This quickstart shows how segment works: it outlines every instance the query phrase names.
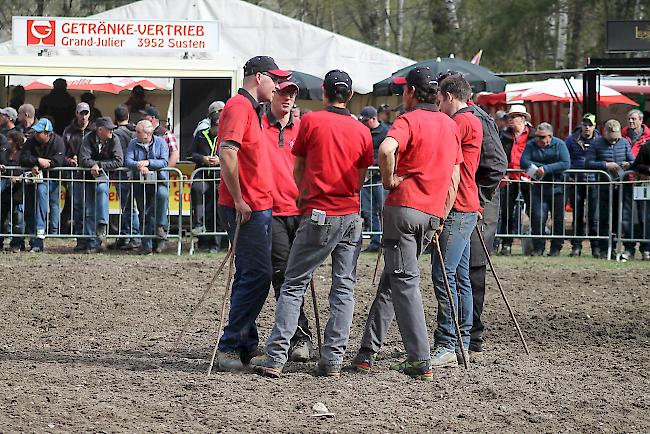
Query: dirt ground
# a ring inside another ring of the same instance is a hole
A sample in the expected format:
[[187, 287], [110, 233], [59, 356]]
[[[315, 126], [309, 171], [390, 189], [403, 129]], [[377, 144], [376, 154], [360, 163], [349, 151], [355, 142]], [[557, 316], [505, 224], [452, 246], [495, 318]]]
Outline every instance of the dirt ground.
[[[337, 380], [312, 377], [308, 364], [291, 364], [282, 379], [274, 380], [247, 373], [216, 373], [207, 379], [205, 374], [215, 336], [223, 284], [200, 312], [178, 350], [171, 349], [185, 317], [196, 303], [221, 256], [208, 255], [186, 256], [75, 255], [63, 253], [0, 255], [0, 313], [4, 321], [0, 333], [0, 432], [148, 432], [208, 431], [213, 432], [589, 432], [650, 432], [650, 264], [637, 261], [621, 264], [575, 258], [497, 258], [497, 267], [533, 354], [527, 358], [518, 341], [504, 305], [490, 277], [485, 313], [487, 343], [484, 358], [466, 371], [459, 367], [436, 371], [433, 383], [416, 382], [387, 368], [402, 358], [401, 340], [394, 325], [375, 370], [369, 376], [349, 373]], [[360, 260], [355, 315], [347, 360], [354, 356], [374, 291], [371, 282], [375, 256], [363, 254]], [[435, 312], [428, 257], [421, 263], [429, 327], [435, 327]], [[328, 267], [320, 267], [316, 280], [323, 323], [327, 315]], [[271, 296], [259, 320], [261, 336], [269, 335], [274, 304]], [[312, 405], [322, 401], [335, 416], [330, 418], [313, 417]]]

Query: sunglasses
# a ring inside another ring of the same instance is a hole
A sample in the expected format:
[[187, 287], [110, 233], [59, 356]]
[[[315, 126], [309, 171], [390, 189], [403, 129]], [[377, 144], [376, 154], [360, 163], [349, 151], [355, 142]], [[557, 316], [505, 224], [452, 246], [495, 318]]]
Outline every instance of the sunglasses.
[[272, 75], [265, 72], [261, 72], [261, 74], [266, 76], [270, 78], [276, 85], [279, 84], [280, 79], [277, 77]]

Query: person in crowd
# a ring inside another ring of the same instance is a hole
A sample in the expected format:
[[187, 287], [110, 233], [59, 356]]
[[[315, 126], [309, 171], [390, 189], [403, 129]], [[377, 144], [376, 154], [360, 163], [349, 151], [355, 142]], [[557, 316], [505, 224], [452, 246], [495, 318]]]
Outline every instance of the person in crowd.
[[42, 252], [47, 229], [48, 213], [50, 220], [59, 220], [59, 197], [60, 185], [58, 179], [42, 179], [49, 177], [48, 170], [64, 165], [65, 151], [65, 146], [61, 137], [56, 134], [51, 121], [46, 118], [41, 118], [33, 127], [35, 134], [26, 141], [20, 155], [20, 165], [31, 168], [32, 179], [29, 184], [25, 185], [25, 212], [26, 232], [34, 235], [30, 241], [31, 252]]
[[500, 132], [505, 131], [508, 127], [509, 126], [508, 121], [508, 117], [507, 113], [503, 110], [497, 110], [494, 117], [497, 126]]
[[31, 137], [34, 132], [32, 127], [36, 122], [35, 113], [35, 109], [33, 105], [27, 103], [22, 105], [18, 108], [17, 121], [16, 128], [27, 138]]
[[40, 102], [38, 112], [39, 117], [49, 116], [53, 121], [56, 133], [61, 135], [66, 127], [70, 124], [75, 116], [75, 111], [77, 104], [74, 98], [67, 90], [67, 81], [62, 78], [57, 78], [53, 83], [53, 87], [52, 91], [43, 97]]
[[391, 113], [391, 109], [389, 105], [387, 104], [381, 104], [377, 110], [378, 120], [388, 126], [393, 125], [390, 121]]
[[[95, 128], [94, 124], [90, 122], [90, 106], [86, 103], [82, 102], [77, 105], [75, 112], [75, 116], [71, 123], [65, 129], [63, 133], [63, 141], [66, 147], [65, 160], [65, 166], [70, 167], [78, 167], [80, 149], [84, 140]], [[62, 213], [64, 222], [72, 220], [72, 232], [76, 235], [83, 235], [84, 231], [85, 200], [83, 174], [79, 171], [72, 171], [61, 175], [71, 179], [65, 184], [66, 190], [64, 208]], [[78, 252], [86, 251], [86, 239], [79, 237], [73, 251]]]
[[[511, 106], [507, 114], [508, 118], [508, 127], [501, 132], [501, 140], [508, 159], [508, 169], [516, 170], [508, 174], [509, 182], [503, 184], [501, 191], [501, 204], [500, 227], [499, 232], [503, 234], [517, 234], [520, 230], [520, 218], [521, 211], [516, 204], [517, 198], [521, 194], [524, 200], [528, 200], [529, 193], [528, 186], [521, 181], [528, 181], [527, 174], [516, 171], [521, 169], [520, 159], [527, 142], [531, 139], [534, 133], [530, 124], [531, 119], [524, 105], [515, 104]], [[500, 255], [509, 256], [511, 252], [513, 237], [506, 237], [501, 240]]]
[[168, 198], [167, 172], [159, 170], [168, 167], [169, 147], [161, 136], [154, 136], [154, 128], [151, 122], [147, 120], [140, 120], [136, 126], [136, 138], [129, 143], [124, 161], [127, 168], [131, 169], [131, 179], [135, 180], [139, 179], [141, 183], [134, 183], [133, 192], [139, 215], [141, 232], [143, 236], [141, 254], [151, 255], [154, 251], [153, 246], [153, 239], [154, 233], [160, 239], [160, 234], [165, 228], [159, 225], [155, 227], [161, 220], [160, 212], [166, 213], [166, 209], [159, 206], [160, 202], [166, 202]]
[[25, 104], [25, 98], [26, 94], [25, 89], [22, 85], [18, 85], [13, 87], [11, 93], [10, 102], [9, 106], [15, 109], [15, 110], [19, 110], [19, 107]]
[[[219, 244], [216, 235], [202, 235], [206, 232], [217, 233], [217, 221], [216, 204], [217, 198], [216, 187], [219, 174], [217, 170], [200, 172], [195, 179], [191, 186], [192, 204], [193, 209], [192, 234], [198, 236], [198, 249], [214, 253], [219, 252]], [[219, 118], [219, 111], [214, 111], [209, 115], [210, 121], [209, 128], [203, 129], [195, 136], [190, 149], [190, 155], [197, 168], [215, 168], [219, 166], [219, 158], [217, 154], [217, 149]]]
[[[139, 217], [134, 207], [132, 190], [133, 183], [128, 182], [129, 178], [128, 174], [124, 172], [119, 172], [115, 177], [118, 181], [116, 188], [120, 203], [121, 212], [120, 225], [120, 237], [108, 249], [130, 250], [141, 249]], [[114, 109], [114, 116], [116, 127], [113, 131], [113, 135], [119, 140], [122, 150], [123, 156], [126, 156], [129, 143], [136, 138], [136, 128], [134, 124], [130, 122], [130, 116], [129, 111], [126, 105], [122, 104]]]
[[[531, 173], [530, 202], [531, 234], [538, 236], [545, 234], [548, 214], [551, 214], [552, 226], [550, 248], [549, 256], [559, 256], [563, 243], [563, 239], [558, 237], [564, 235], [564, 216], [567, 197], [562, 183], [564, 179], [564, 172], [570, 168], [571, 163], [569, 153], [565, 143], [558, 138], [553, 136], [553, 128], [549, 123], [543, 122], [538, 125], [535, 131], [533, 139], [528, 141], [521, 158], [521, 168]], [[533, 248], [530, 256], [541, 256], [544, 252], [546, 240], [542, 238], [532, 238]]]
[[[381, 177], [379, 171], [369, 173], [367, 182], [371, 186], [364, 186], [361, 199], [362, 209], [362, 215], [366, 223], [366, 227], [372, 232], [382, 232], [381, 216], [386, 193], [381, 184]], [[357, 119], [370, 129], [373, 144], [374, 154], [373, 165], [378, 165], [378, 152], [380, 144], [383, 142], [390, 127], [386, 124], [378, 119], [378, 114], [376, 109], [371, 106], [367, 106], [362, 109]], [[378, 252], [381, 246], [380, 240], [381, 236], [379, 233], [371, 235], [370, 243], [364, 252]]]
[[[11, 227], [10, 232], [17, 234], [23, 233], [24, 227], [24, 213], [21, 175], [23, 170], [19, 169], [0, 171], [2, 175], [7, 178], [0, 178], [0, 228], [6, 225]], [[0, 167], [16, 167], [20, 166], [20, 155], [26, 138], [20, 131], [14, 130], [8, 133], [6, 143], [0, 145]], [[9, 245], [11, 252], [16, 253], [25, 250], [24, 238], [20, 236], [13, 236]], [[0, 252], [3, 248], [4, 239], [0, 238]]]
[[410, 69], [405, 77], [394, 78], [393, 82], [403, 87], [402, 102], [407, 112], [396, 119], [379, 151], [379, 157], [383, 186], [390, 191], [385, 201], [383, 239], [385, 268], [382, 273], [376, 295], [369, 312], [359, 350], [352, 363], [352, 369], [366, 374], [371, 370], [378, 352], [386, 337], [392, 320], [396, 317], [407, 356], [405, 361], [390, 368], [418, 379], [429, 381], [433, 379], [429, 337], [424, 314], [418, 260], [451, 210], [460, 180], [460, 165], [462, 158], [460, 130], [454, 120], [438, 110], [438, 83], [428, 67]]
[[273, 199], [271, 192], [272, 182], [269, 176], [272, 170], [260, 121], [261, 103], [270, 101], [280, 80], [290, 78], [290, 71], [280, 70], [272, 58], [267, 56], [257, 56], [248, 60], [244, 66], [243, 87], [239, 89], [237, 95], [229, 99], [221, 113], [219, 121], [218, 155], [221, 167], [221, 180], [218, 191], [218, 207], [219, 219], [226, 227], [229, 239], [232, 244], [236, 228], [240, 225], [235, 261], [237, 272], [234, 277], [228, 323], [219, 342], [217, 360], [219, 368], [230, 371], [241, 370], [258, 352], [259, 339], [256, 322], [269, 291], [272, 277], [271, 252], [272, 211]]
[[196, 138], [197, 134], [202, 131], [209, 129], [211, 125], [211, 115], [214, 113], [220, 114], [224, 107], [225, 107], [225, 103], [222, 101], [215, 101], [210, 104], [208, 108], [207, 117], [199, 121], [193, 133], [193, 138]]
[[329, 294], [329, 318], [325, 327], [323, 344], [316, 372], [318, 376], [339, 377], [352, 323], [357, 261], [361, 246], [362, 219], [359, 214], [360, 202], [359, 192], [363, 184], [367, 169], [372, 164], [373, 154], [370, 131], [354, 119], [346, 107], [352, 96], [352, 80], [346, 72], [333, 69], [325, 75], [323, 85], [323, 100], [325, 110], [308, 114], [302, 117], [298, 134], [292, 152], [295, 157], [294, 176], [298, 190], [297, 202], [299, 213], [304, 216], [298, 229], [291, 249], [276, 309], [273, 329], [266, 343], [266, 355], [255, 358], [251, 363], [264, 375], [278, 378], [287, 360], [292, 338], [296, 333], [305, 293], [314, 272], [331, 254], [332, 258], [332, 282]]
[[101, 111], [95, 107], [96, 97], [93, 93], [89, 92], [84, 92], [80, 97], [80, 101], [87, 103], [90, 108], [90, 122], [94, 122], [97, 118], [102, 117]]
[[86, 253], [92, 254], [100, 251], [101, 244], [108, 234], [109, 212], [109, 171], [122, 167], [123, 161], [123, 156], [121, 144], [117, 138], [112, 134], [116, 126], [109, 117], [100, 117], [95, 120], [95, 130], [85, 137], [80, 150], [79, 161], [80, 167], [90, 169], [85, 175], [86, 180], [95, 181], [85, 183], [85, 216], [84, 235], [88, 236], [86, 243]]
[[[285, 279], [285, 273], [289, 256], [301, 219], [300, 212], [296, 204], [298, 189], [293, 177], [294, 162], [295, 158], [292, 152], [300, 127], [300, 119], [295, 117], [292, 107], [299, 91], [298, 85], [290, 81], [283, 81], [279, 85], [266, 112], [262, 118], [262, 127], [268, 141], [269, 155], [273, 169], [273, 179], [272, 192], [273, 200], [272, 217], [272, 249], [271, 256], [273, 272], [272, 281], [276, 300], [279, 299], [281, 287]], [[309, 361], [313, 345], [308, 321], [304, 311], [304, 302], [300, 309], [297, 329], [290, 342], [289, 360], [300, 362]]]
[[291, 113], [293, 117], [293, 119], [300, 119], [301, 115], [301, 107], [296, 104], [294, 104], [292, 108]]
[[7, 135], [7, 133], [15, 129], [16, 127], [17, 115], [18, 117], [17, 111], [12, 107], [7, 107], [0, 110], [0, 134]]
[[[650, 141], [646, 141], [644, 145], [640, 149], [630, 169], [636, 171], [640, 180], [646, 181], [650, 179]], [[638, 236], [650, 241], [650, 205], [647, 200], [637, 202], [641, 229]], [[641, 244], [641, 256], [643, 261], [650, 261], [650, 249], [646, 242]]]
[[[571, 174], [568, 180], [578, 182], [575, 186], [568, 185], [567, 195], [573, 212], [572, 228], [575, 236], [593, 236], [597, 234], [596, 218], [597, 202], [596, 187], [588, 184], [596, 179], [595, 175]], [[569, 153], [571, 162], [571, 169], [585, 170], [585, 156], [587, 148], [601, 135], [596, 128], [596, 116], [588, 113], [583, 116], [581, 123], [565, 140]], [[571, 240], [572, 248], [570, 256], [575, 257], [581, 255], [582, 245], [582, 239], [575, 238]], [[593, 257], [600, 258], [600, 248], [597, 241], [593, 240], [590, 243]]]
[[[587, 150], [585, 156], [585, 168], [590, 169], [608, 171], [612, 180], [621, 180], [624, 170], [629, 168], [634, 159], [628, 140], [622, 137], [620, 123], [614, 119], [610, 119], [604, 124], [602, 136], [593, 141], [591, 145]], [[598, 193], [597, 197], [598, 205], [597, 222], [599, 234], [610, 234], [610, 212], [611, 214], [611, 227], [613, 231], [617, 230], [618, 224], [619, 208], [622, 215], [622, 231], [624, 236], [631, 231], [627, 222], [630, 222], [632, 194], [626, 190], [629, 186], [614, 185], [612, 197], [610, 199], [610, 188], [609, 184], [603, 184], [598, 187]], [[603, 239], [600, 243], [601, 258], [608, 259], [608, 241]], [[628, 248], [634, 248], [634, 244], [626, 243], [626, 251], [622, 253], [621, 259], [625, 261], [630, 259]], [[606, 183], [610, 179], [600, 176], [599, 181]], [[618, 207], [622, 204], [622, 210]], [[610, 209], [610, 200], [612, 205]]]
[[138, 113], [141, 111], [146, 109], [150, 104], [145, 98], [145, 92], [144, 88], [140, 85], [134, 86], [128, 99], [125, 104], [128, 108], [130, 113]]

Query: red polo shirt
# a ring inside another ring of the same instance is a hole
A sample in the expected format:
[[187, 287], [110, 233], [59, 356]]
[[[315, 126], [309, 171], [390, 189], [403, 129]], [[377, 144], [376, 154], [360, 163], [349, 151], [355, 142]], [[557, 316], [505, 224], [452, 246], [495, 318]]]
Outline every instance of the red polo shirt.
[[328, 216], [334, 216], [358, 213], [360, 208], [359, 193], [359, 170], [369, 167], [373, 162], [373, 149], [370, 130], [350, 115], [348, 110], [330, 106], [324, 111], [308, 113], [301, 118], [301, 125], [293, 151], [294, 156], [305, 158], [305, 168], [302, 182], [299, 188], [299, 206], [300, 214], [309, 215], [313, 209], [324, 210]]
[[[271, 193], [271, 187], [272, 181], [269, 176], [271, 171], [266, 142], [258, 114], [259, 104], [245, 89], [240, 89], [238, 95], [229, 99], [220, 115], [218, 131], [218, 146], [227, 141], [232, 141], [239, 144], [238, 159], [240, 186], [243, 200], [248, 204], [253, 211], [272, 209], [273, 201]], [[220, 182], [218, 204], [234, 208], [234, 201], [224, 182]]]
[[454, 166], [463, 161], [460, 143], [460, 132], [455, 122], [448, 116], [437, 111], [435, 104], [416, 104], [414, 109], [398, 117], [387, 135], [398, 141], [397, 163], [395, 173], [399, 175], [413, 174], [395, 189], [391, 190], [384, 205], [410, 207], [441, 218], [444, 216], [445, 204]]
[[478, 188], [475, 181], [475, 174], [479, 163], [483, 134], [481, 122], [475, 115], [468, 111], [455, 114], [452, 118], [458, 126], [460, 133], [463, 161], [460, 166], [460, 180], [455, 201], [453, 207], [456, 211], [465, 212], [475, 212], [481, 210], [478, 194]]
[[269, 160], [273, 171], [273, 183], [272, 187], [273, 205], [272, 212], [274, 216], [295, 216], [300, 214], [296, 204], [296, 199], [298, 195], [298, 190], [293, 177], [294, 162], [295, 158], [292, 152], [300, 126], [300, 119], [291, 116], [289, 121], [285, 127], [281, 129], [280, 124], [269, 110], [262, 118], [262, 127], [268, 143]]

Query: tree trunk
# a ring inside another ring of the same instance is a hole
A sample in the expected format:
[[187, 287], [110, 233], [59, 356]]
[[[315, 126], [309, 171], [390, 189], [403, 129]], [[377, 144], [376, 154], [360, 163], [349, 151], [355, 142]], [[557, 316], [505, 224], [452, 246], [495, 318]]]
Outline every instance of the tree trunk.
[[396, 42], [395, 53], [400, 54], [402, 53], [403, 46], [404, 26], [404, 0], [398, 0], [397, 5], [397, 23]]
[[555, 57], [555, 68], [563, 68], [566, 64], [566, 56], [568, 33], [568, 11], [569, 5], [567, 0], [558, 0], [558, 14], [557, 37], [557, 41]]
[[384, 39], [384, 49], [390, 50], [390, 40], [391, 36], [390, 31], [390, 13], [391, 7], [390, 0], [385, 0], [384, 13], [383, 35]]
[[457, 7], [456, 0], [445, 0], [445, 4], [447, 12], [447, 18], [450, 29], [451, 37], [450, 42], [451, 40], [450, 48], [454, 55], [458, 50], [458, 40], [457, 35], [460, 27], [459, 22], [457, 11]]

